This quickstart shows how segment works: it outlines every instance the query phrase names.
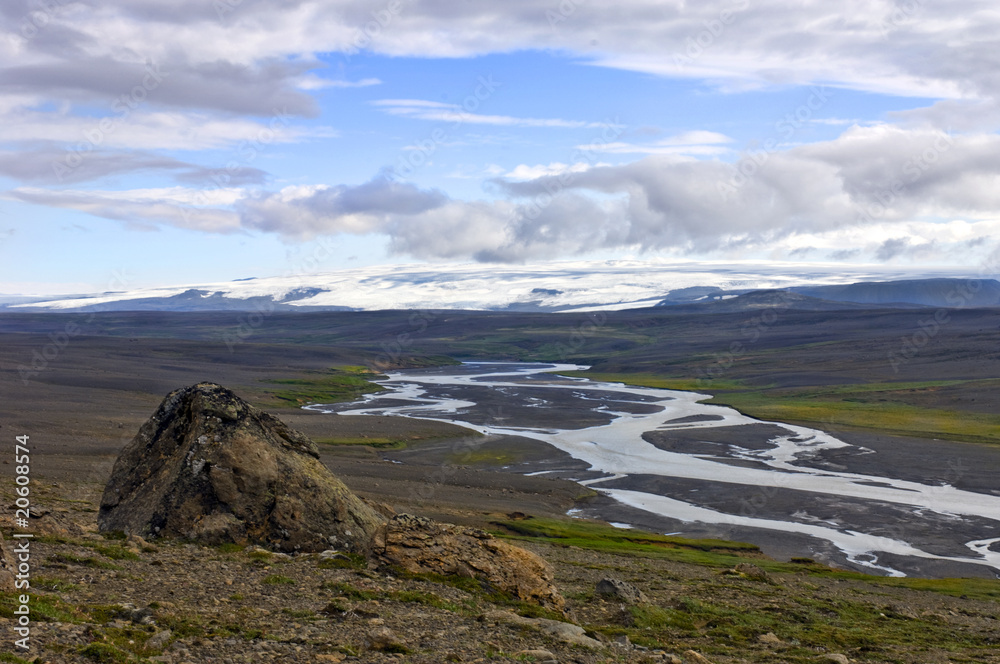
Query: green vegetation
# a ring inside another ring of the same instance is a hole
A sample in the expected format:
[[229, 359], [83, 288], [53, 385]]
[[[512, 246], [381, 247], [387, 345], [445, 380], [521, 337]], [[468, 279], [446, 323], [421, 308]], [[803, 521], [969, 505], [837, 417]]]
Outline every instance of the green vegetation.
[[322, 589], [329, 590], [349, 599], [364, 601], [379, 599], [380, 595], [378, 592], [358, 589], [346, 582], [334, 582], [322, 584]]
[[99, 559], [94, 556], [85, 557], [67, 553], [58, 553], [47, 557], [50, 562], [79, 565], [89, 567], [100, 569], [119, 570], [123, 568]]
[[943, 438], [960, 441], [1000, 443], [1000, 415], [934, 408], [906, 403], [917, 393], [931, 391], [956, 382], [943, 381], [935, 383], [870, 384], [853, 386], [842, 385], [819, 388], [773, 389], [721, 393], [715, 396], [710, 402], [730, 406], [757, 419], [841, 426], [928, 438]]
[[343, 366], [332, 368], [325, 372], [317, 372], [306, 378], [282, 379], [273, 379], [264, 381], [271, 384], [288, 385], [286, 389], [273, 391], [273, 406], [300, 406], [315, 403], [332, 403], [356, 400], [365, 394], [383, 391], [383, 387], [371, 382], [369, 378], [379, 377], [376, 373], [365, 367], [355, 366]]
[[366, 557], [360, 554], [352, 553], [342, 553], [335, 557], [324, 559], [319, 562], [318, 567], [322, 569], [341, 569], [362, 570], [367, 568], [368, 563]]
[[614, 554], [664, 558], [714, 567], [731, 567], [749, 557], [762, 558], [759, 548], [752, 544], [710, 539], [690, 539], [652, 534], [636, 530], [616, 528], [602, 523], [575, 519], [532, 518], [527, 520], [507, 520], [491, 522], [502, 529], [496, 534], [512, 539], [530, 540], [539, 539], [562, 546], [571, 546]]
[[523, 461], [523, 455], [511, 449], [491, 448], [489, 449], [472, 449], [451, 453], [447, 458], [447, 463], [453, 465], [484, 466], [504, 466]]
[[1000, 414], [929, 407], [921, 403], [943, 388], [958, 387], [991, 390], [1000, 386], [1000, 382], [994, 379], [855, 384], [797, 388], [753, 387], [739, 380], [698, 380], [660, 376], [648, 373], [595, 373], [586, 371], [560, 373], [603, 381], [646, 387], [710, 393], [714, 396], [705, 402], [732, 407], [749, 416], [764, 420], [827, 426], [831, 425], [926, 438], [939, 438], [969, 442], [1000, 443]]
[[[84, 616], [78, 608], [54, 596], [45, 595], [34, 593], [28, 593], [32, 621], [44, 622], [83, 622]], [[0, 593], [0, 617], [12, 620], [16, 620], [15, 610], [21, 605], [20, 598], [22, 591]]]
[[394, 592], [390, 596], [394, 601], [416, 603], [453, 612], [461, 612], [465, 607], [455, 603], [446, 600], [432, 593], [413, 590]]
[[266, 576], [262, 581], [263, 584], [272, 585], [292, 585], [296, 584], [296, 580], [286, 576], [275, 574]]

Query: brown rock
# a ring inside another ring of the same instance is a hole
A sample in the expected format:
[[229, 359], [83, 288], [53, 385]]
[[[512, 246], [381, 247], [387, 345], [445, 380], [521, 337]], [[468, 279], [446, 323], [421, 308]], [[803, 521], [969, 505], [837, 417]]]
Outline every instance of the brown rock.
[[766, 644], [776, 645], [784, 643], [781, 639], [773, 633], [769, 632], [758, 636], [758, 642]]
[[5, 592], [13, 592], [16, 588], [15, 584], [16, 564], [14, 557], [10, 549], [4, 540], [2, 533], [0, 531], [0, 591]]
[[380, 626], [372, 630], [368, 633], [367, 640], [369, 649], [386, 652], [407, 652], [408, 650], [403, 640], [399, 637], [390, 629], [384, 626]]
[[630, 604], [648, 603], [648, 599], [643, 592], [633, 585], [627, 582], [618, 579], [610, 578], [605, 578], [597, 583], [595, 590], [596, 594]]
[[710, 660], [694, 650], [688, 650], [683, 653], [683, 659], [686, 664], [711, 664]]
[[542, 558], [530, 552], [497, 539], [484, 531], [454, 525], [437, 523], [425, 518], [402, 514], [390, 520], [385, 529], [376, 540], [376, 555], [388, 564], [397, 566], [411, 573], [431, 573], [445, 575], [460, 575], [477, 579], [491, 587], [521, 600], [561, 609], [566, 603], [552, 583], [552, 570]]
[[385, 519], [357, 497], [319, 461], [315, 444], [276, 418], [246, 403], [232, 392], [214, 383], [202, 383], [170, 393], [118, 457], [102, 498], [98, 521], [100, 531], [123, 531], [144, 537], [185, 537], [211, 545], [229, 542], [265, 544], [283, 551], [322, 551], [333, 545], [355, 551], [366, 551]]
[[770, 583], [774, 583], [767, 572], [759, 567], [750, 563], [739, 563], [733, 568], [722, 572], [722, 574], [735, 576], [761, 582]]

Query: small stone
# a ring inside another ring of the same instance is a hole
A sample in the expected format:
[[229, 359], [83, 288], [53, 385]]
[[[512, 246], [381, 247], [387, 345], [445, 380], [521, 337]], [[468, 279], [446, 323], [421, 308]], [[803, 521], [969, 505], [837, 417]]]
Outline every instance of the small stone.
[[519, 658], [526, 657], [530, 657], [542, 664], [558, 664], [558, 661], [555, 655], [549, 651], [542, 649], [530, 649], [518, 652], [515, 656]]
[[732, 570], [737, 574], [743, 577], [751, 580], [770, 583], [771, 579], [767, 572], [755, 565], [748, 563], [740, 563]]
[[380, 626], [368, 632], [367, 638], [368, 644], [370, 649], [386, 652], [398, 652], [406, 649], [405, 642], [390, 629], [384, 626]]
[[635, 586], [627, 582], [612, 578], [605, 578], [597, 583], [595, 591], [598, 595], [609, 597], [631, 604], [642, 603], [647, 603], [648, 600], [644, 593]]
[[838, 664], [849, 664], [850, 662], [847, 656], [839, 653], [832, 654], [827, 654], [824, 659], [824, 661], [831, 662]]
[[320, 662], [342, 662], [347, 658], [346, 654], [340, 653], [328, 653], [326, 654], [320, 654], [316, 655], [316, 660]]
[[711, 664], [710, 660], [694, 650], [688, 650], [683, 653], [683, 660], [688, 664]]
[[169, 630], [165, 630], [158, 632], [148, 639], [145, 646], [150, 649], [160, 649], [164, 647], [172, 636], [172, 632]]
[[773, 633], [769, 632], [758, 636], [758, 640], [760, 643], [771, 644], [781, 644], [784, 642]]

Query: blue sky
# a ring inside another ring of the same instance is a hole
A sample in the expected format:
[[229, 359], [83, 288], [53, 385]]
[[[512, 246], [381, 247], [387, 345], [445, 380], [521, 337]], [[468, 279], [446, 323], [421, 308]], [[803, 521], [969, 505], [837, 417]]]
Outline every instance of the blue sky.
[[479, 3], [411, 0], [271, 3], [136, 0], [127, 4], [56, 1], [47, 5], [18, 0], [0, 9], [0, 293], [47, 294], [161, 286], [282, 274], [325, 247], [316, 271], [397, 263], [532, 263], [589, 258], [657, 257], [683, 260], [832, 261], [893, 266], [993, 264], [1000, 227], [1000, 154], [996, 39], [999, 17], [988, 2], [725, 2], [535, 2]]

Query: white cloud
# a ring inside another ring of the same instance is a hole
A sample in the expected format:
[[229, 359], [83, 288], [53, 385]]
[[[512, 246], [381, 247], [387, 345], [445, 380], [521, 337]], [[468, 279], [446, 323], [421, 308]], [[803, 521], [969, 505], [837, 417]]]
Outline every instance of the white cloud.
[[371, 102], [388, 114], [417, 119], [441, 122], [528, 127], [563, 128], [599, 128], [607, 126], [606, 123], [547, 118], [523, 118], [500, 115], [484, 115], [471, 112], [459, 105], [412, 99], [389, 99]]

